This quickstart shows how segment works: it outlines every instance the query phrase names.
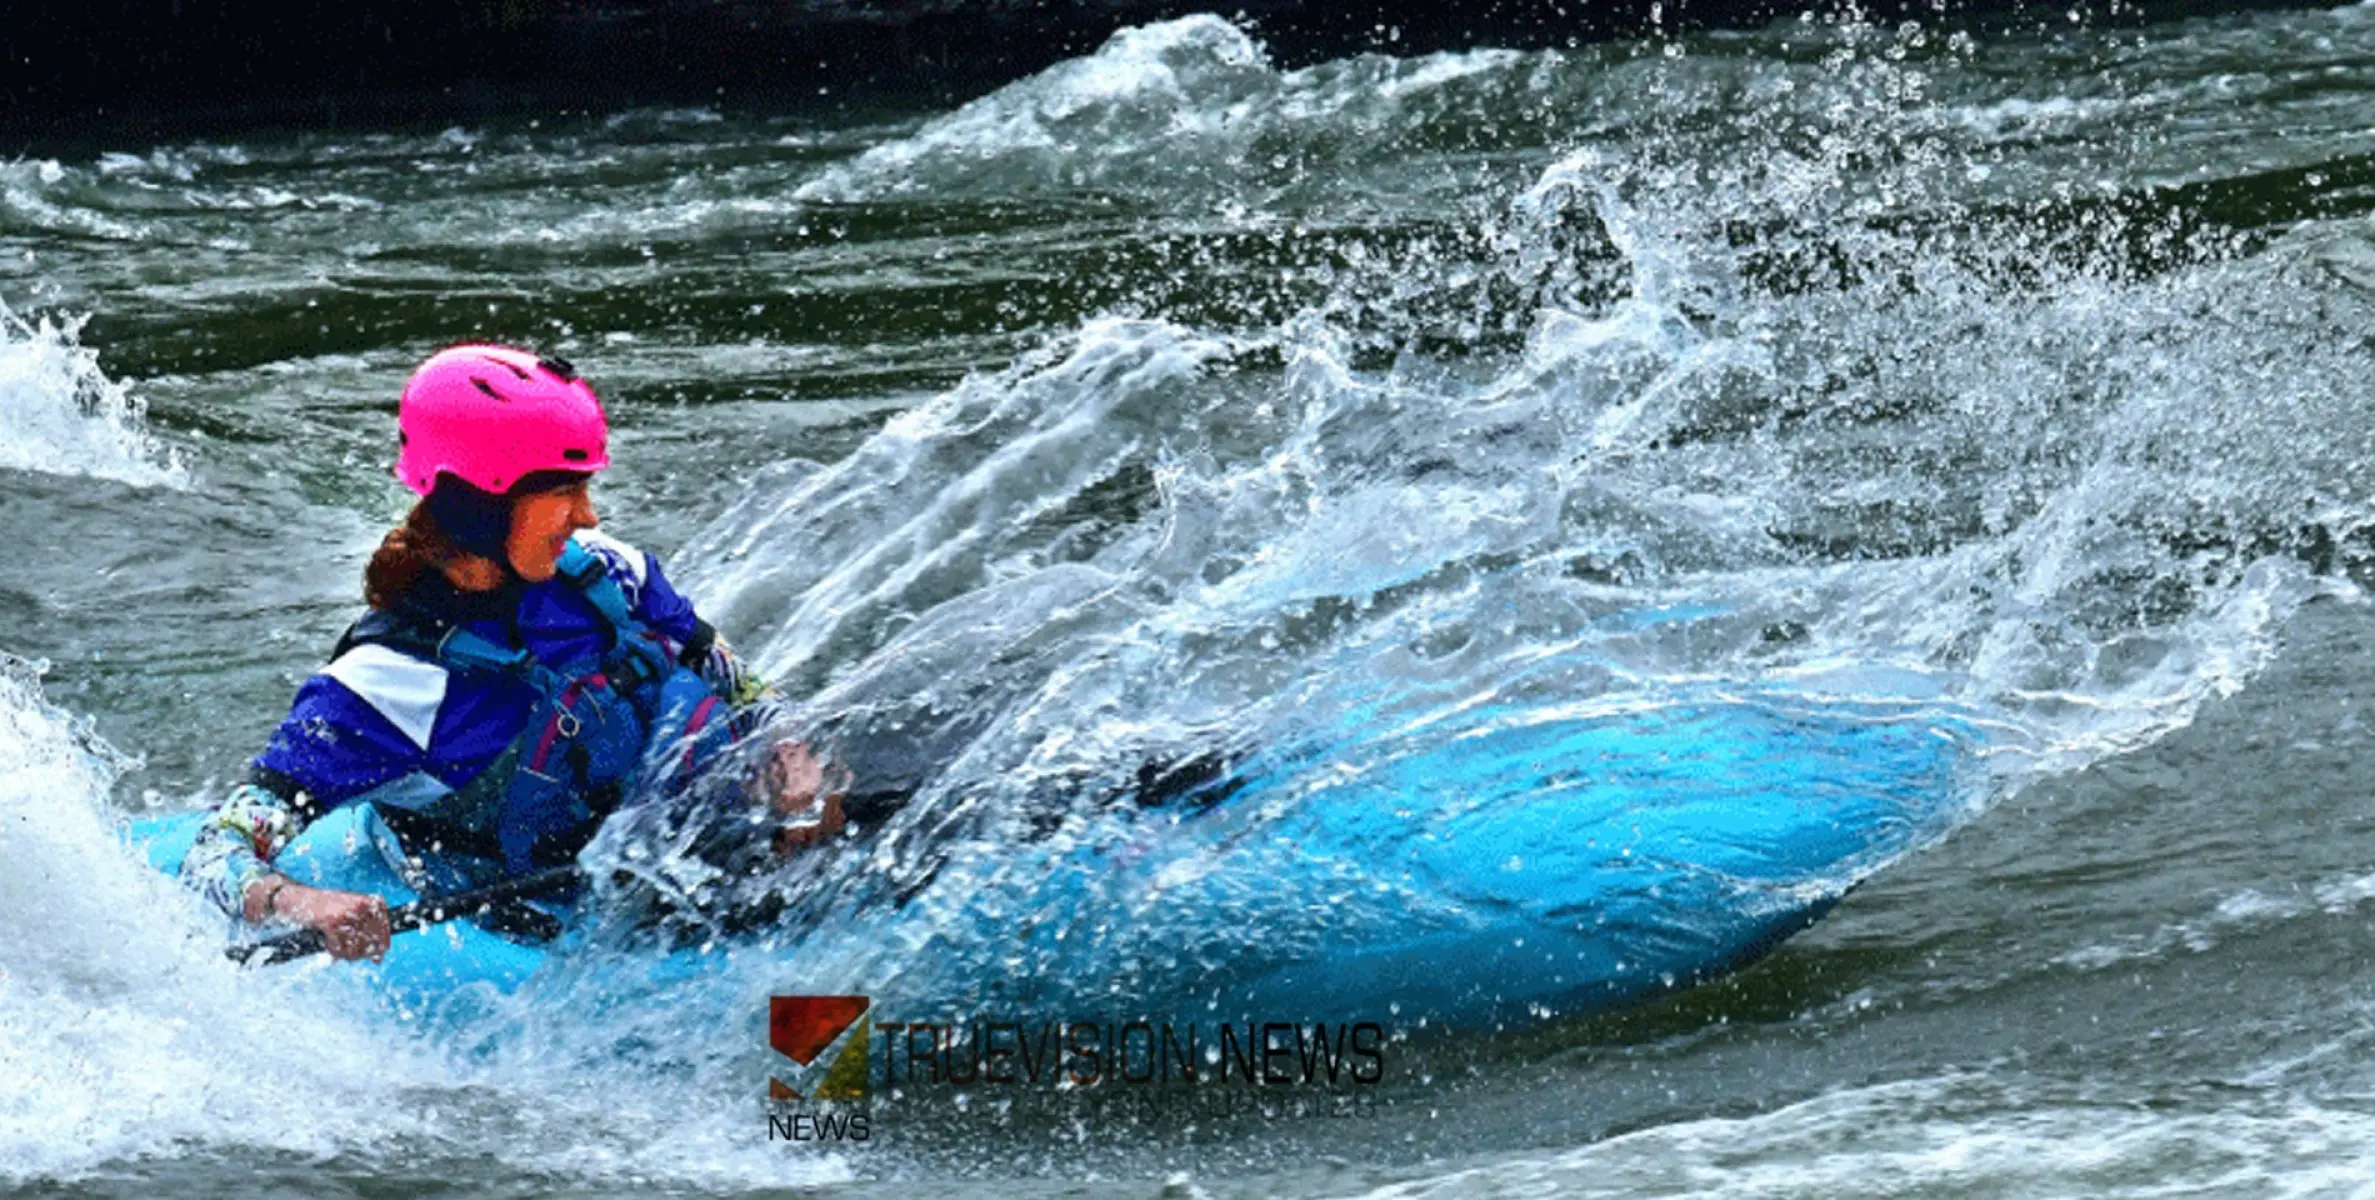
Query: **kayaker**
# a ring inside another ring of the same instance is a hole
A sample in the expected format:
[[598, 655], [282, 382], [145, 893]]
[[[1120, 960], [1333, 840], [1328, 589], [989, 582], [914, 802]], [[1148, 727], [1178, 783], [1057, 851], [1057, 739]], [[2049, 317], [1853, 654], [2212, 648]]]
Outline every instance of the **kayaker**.
[[565, 361], [496, 345], [463, 345], [435, 353], [413, 373], [400, 398], [398, 477], [421, 498], [375, 552], [365, 573], [366, 614], [343, 636], [330, 661], [301, 686], [289, 712], [242, 782], [203, 825], [181, 873], [228, 914], [319, 929], [336, 958], [378, 958], [390, 944], [386, 904], [378, 895], [311, 888], [274, 870], [274, 859], [309, 822], [344, 804], [372, 804], [371, 835], [408, 883], [427, 894], [453, 892], [571, 861], [619, 805], [685, 797], [744, 806], [767, 818], [779, 854], [836, 835], [844, 823], [840, 795], [824, 764], [795, 741], [776, 745], [755, 770], [728, 769], [755, 756], [728, 753], [764, 732], [773, 696], [669, 582], [654, 557], [601, 533], [589, 483], [607, 464], [607, 423], [599, 398]]

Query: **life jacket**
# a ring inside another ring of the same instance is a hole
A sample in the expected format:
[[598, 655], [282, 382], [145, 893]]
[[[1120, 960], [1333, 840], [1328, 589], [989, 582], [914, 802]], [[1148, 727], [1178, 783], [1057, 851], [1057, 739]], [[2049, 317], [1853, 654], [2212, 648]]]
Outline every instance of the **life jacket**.
[[635, 617], [625, 593], [599, 557], [572, 541], [560, 559], [556, 575], [589, 602], [607, 626], [603, 649], [569, 662], [545, 663], [524, 649], [501, 646], [462, 625], [373, 610], [348, 631], [338, 650], [376, 643], [460, 673], [494, 671], [525, 684], [536, 699], [519, 735], [479, 776], [457, 790], [422, 772], [407, 775], [356, 797], [371, 804], [396, 845], [381, 844], [402, 872], [438, 891], [459, 890], [571, 861], [618, 806], [682, 794], [737, 736], [726, 705], [699, 675], [677, 662], [666, 639]]

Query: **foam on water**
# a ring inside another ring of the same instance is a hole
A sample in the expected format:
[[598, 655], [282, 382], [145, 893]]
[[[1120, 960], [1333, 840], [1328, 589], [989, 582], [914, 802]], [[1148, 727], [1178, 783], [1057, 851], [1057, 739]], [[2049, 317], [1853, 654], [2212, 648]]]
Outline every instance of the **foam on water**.
[[28, 320], [0, 305], [0, 469], [98, 477], [140, 486], [183, 487], [188, 477], [179, 453], [161, 444], [146, 428], [144, 403], [101, 370], [95, 353], [80, 344], [75, 323], [60, 324], [47, 315]]

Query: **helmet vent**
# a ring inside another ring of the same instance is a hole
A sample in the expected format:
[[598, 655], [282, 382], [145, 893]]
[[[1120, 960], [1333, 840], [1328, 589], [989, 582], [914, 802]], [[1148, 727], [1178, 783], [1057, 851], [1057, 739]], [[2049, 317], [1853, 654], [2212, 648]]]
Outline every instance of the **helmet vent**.
[[590, 460], [590, 454], [584, 449], [564, 449], [562, 456], [566, 461], [577, 462], [584, 462]]
[[472, 377], [471, 381], [477, 389], [492, 399], [503, 401], [508, 400], [490, 384], [482, 378]]
[[578, 376], [570, 362], [557, 356], [543, 356], [538, 359], [538, 365], [564, 381], [573, 382], [577, 380]]
[[499, 358], [493, 360], [496, 364], [513, 373], [516, 378], [524, 382], [531, 378], [527, 372], [514, 363]]

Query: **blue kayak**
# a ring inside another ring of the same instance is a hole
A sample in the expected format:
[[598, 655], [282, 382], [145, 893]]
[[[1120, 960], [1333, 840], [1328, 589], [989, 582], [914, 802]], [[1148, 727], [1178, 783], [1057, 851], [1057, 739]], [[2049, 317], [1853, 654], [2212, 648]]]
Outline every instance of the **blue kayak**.
[[[1967, 723], [1908, 705], [1731, 695], [1623, 712], [1476, 710], [1454, 722], [1340, 751], [1255, 756], [1206, 805], [1103, 813], [1013, 845], [966, 845], [912, 892], [868, 887], [868, 840], [855, 838], [814, 866], [822, 890], [875, 901], [815, 912], [732, 945], [661, 953], [631, 970], [610, 953], [603, 999], [632, 1004], [701, 977], [705, 962], [762, 962], [761, 976], [782, 992], [870, 994], [878, 1006], [932, 1014], [1099, 1014], [1115, 1019], [1379, 1021], [1395, 1028], [1492, 1028], [1620, 1007], [1745, 964], [1815, 920], [1870, 871], [1942, 832], [1961, 808], [1973, 743]], [[589, 981], [567, 967], [580, 931], [537, 945], [456, 921], [397, 937], [384, 963], [343, 965], [406, 1015], [450, 1013], [547, 984], [581, 1006]], [[350, 806], [315, 822], [283, 855], [281, 866], [299, 881], [414, 900], [368, 837], [369, 810]], [[200, 814], [140, 821], [132, 835], [159, 871], [176, 870]]]

